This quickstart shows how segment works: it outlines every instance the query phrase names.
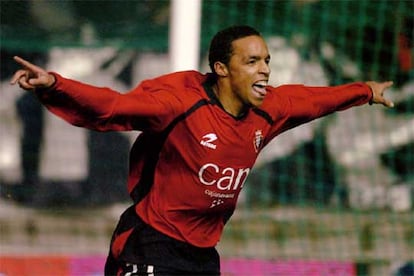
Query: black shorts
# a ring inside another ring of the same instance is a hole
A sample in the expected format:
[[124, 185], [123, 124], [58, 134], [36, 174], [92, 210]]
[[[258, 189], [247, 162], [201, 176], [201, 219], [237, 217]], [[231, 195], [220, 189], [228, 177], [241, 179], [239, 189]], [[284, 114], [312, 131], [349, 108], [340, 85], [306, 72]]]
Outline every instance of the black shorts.
[[140, 217], [136, 214], [134, 206], [130, 206], [122, 215], [112, 237], [110, 251], [105, 266], [105, 275], [213, 275], [220, 275], [220, 259], [218, 253], [214, 247], [206, 248], [200, 248], [184, 242], [169, 237], [159, 232], [142, 221]]

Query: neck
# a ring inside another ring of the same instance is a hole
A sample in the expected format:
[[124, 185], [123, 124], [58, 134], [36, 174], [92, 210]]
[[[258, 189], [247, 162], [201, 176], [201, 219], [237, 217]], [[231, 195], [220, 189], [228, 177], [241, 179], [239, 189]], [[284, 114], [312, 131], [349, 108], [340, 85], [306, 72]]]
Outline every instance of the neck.
[[246, 110], [245, 106], [243, 104], [239, 104], [240, 102], [232, 93], [226, 92], [228, 91], [232, 91], [224, 85], [220, 85], [219, 83], [215, 83], [212, 87], [214, 93], [225, 111], [230, 114], [234, 117], [239, 117], [245, 114]]

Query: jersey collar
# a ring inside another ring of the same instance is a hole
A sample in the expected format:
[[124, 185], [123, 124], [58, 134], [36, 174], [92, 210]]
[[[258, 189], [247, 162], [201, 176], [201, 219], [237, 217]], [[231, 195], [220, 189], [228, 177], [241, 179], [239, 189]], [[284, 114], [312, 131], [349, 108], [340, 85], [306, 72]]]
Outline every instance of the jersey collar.
[[226, 111], [217, 97], [213, 90], [213, 86], [215, 83], [215, 78], [213, 74], [211, 73], [209, 73], [204, 83], [203, 82], [203, 87], [210, 100], [210, 103], [218, 106], [229, 115], [235, 119], [238, 120], [240, 120], [246, 117], [249, 111], [246, 112], [238, 116], [234, 116]]

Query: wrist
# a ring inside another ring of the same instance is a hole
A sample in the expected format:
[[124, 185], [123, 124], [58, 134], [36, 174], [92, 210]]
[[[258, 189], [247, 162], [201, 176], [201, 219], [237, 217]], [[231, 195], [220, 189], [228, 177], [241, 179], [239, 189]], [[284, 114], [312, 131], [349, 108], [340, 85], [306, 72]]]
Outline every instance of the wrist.
[[53, 87], [54, 85], [55, 87], [56, 81], [56, 76], [54, 74], [50, 73], [48, 73], [49, 78], [49, 82], [48, 83], [46, 87], [45, 85], [45, 89], [48, 89]]
[[369, 105], [375, 104], [374, 103], [374, 93], [369, 81], [365, 82], [365, 83], [368, 87], [371, 93], [371, 95], [369, 101], [368, 100]]
[[54, 73], [48, 73], [47, 78], [47, 80], [45, 84], [41, 86], [36, 87], [36, 92], [43, 92], [48, 91], [54, 88], [57, 82], [57, 78]]

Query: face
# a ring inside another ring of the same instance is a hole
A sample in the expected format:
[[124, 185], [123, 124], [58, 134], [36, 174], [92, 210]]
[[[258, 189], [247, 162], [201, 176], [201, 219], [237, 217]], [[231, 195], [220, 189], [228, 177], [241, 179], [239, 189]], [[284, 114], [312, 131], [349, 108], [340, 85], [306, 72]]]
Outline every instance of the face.
[[227, 88], [232, 98], [233, 107], [241, 111], [249, 106], [257, 107], [261, 105], [266, 94], [266, 86], [268, 82], [270, 74], [269, 61], [270, 63], [270, 57], [267, 46], [262, 37], [258, 36], [250, 36], [235, 40], [232, 44], [233, 52], [228, 65], [225, 66]]

